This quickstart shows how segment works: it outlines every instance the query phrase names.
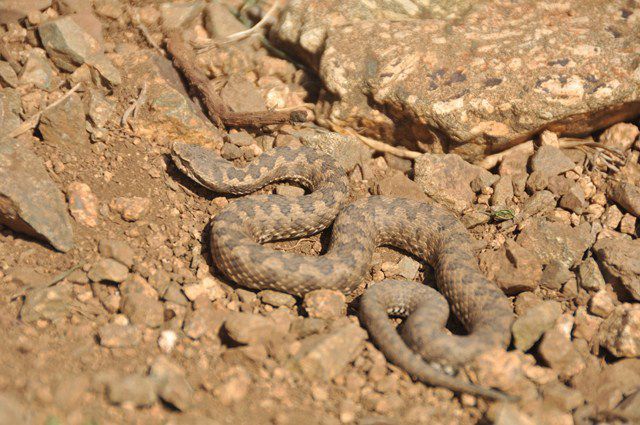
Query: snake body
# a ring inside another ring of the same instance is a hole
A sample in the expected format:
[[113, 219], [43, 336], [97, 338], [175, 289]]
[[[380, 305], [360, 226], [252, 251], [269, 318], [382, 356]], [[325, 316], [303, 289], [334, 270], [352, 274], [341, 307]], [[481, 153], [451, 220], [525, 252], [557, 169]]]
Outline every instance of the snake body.
[[[274, 182], [291, 181], [302, 184], [310, 193], [296, 198], [272, 194], [257, 194], [236, 199], [221, 210], [211, 222], [210, 248], [214, 263], [223, 274], [242, 286], [255, 289], [271, 289], [299, 296], [316, 289], [336, 289], [348, 294], [360, 285], [370, 266], [375, 248], [384, 245], [399, 248], [429, 263], [435, 269], [438, 288], [446, 298], [430, 287], [413, 282], [383, 281], [370, 287], [361, 299], [361, 318], [373, 339], [390, 361], [426, 383], [491, 398], [503, 398], [503, 393], [466, 382], [443, 372], [431, 364], [460, 366], [469, 362], [480, 353], [494, 347], [506, 348], [509, 343], [513, 312], [507, 299], [497, 287], [483, 276], [472, 253], [470, 236], [462, 224], [446, 210], [436, 205], [400, 198], [373, 196], [348, 203], [348, 180], [345, 171], [329, 156], [309, 148], [277, 148], [266, 152], [245, 167], [237, 167], [210, 150], [194, 145], [174, 143], [172, 157], [177, 167], [191, 179], [215, 192], [240, 195], [248, 194]], [[309, 256], [273, 250], [260, 244], [265, 242], [306, 236], [323, 230], [334, 223], [327, 253], [319, 256]], [[463, 336], [448, 335], [444, 328], [448, 315], [447, 301], [469, 333]], [[389, 314], [406, 317], [401, 337], [388, 319]]]

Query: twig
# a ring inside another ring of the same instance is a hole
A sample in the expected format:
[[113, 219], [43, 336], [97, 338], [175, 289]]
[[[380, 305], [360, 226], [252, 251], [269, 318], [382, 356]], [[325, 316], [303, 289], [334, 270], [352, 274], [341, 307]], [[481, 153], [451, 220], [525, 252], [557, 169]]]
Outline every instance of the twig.
[[340, 133], [345, 133], [358, 138], [359, 140], [372, 149], [379, 152], [389, 153], [402, 158], [411, 159], [415, 159], [421, 156], [422, 153], [389, 145], [385, 143], [362, 135], [358, 133], [353, 129], [340, 126], [334, 123], [329, 123], [330, 126], [333, 131]]
[[531, 155], [534, 151], [533, 141], [529, 139], [529, 141], [522, 143], [505, 150], [485, 157], [479, 161], [474, 164], [488, 170], [494, 167], [503, 160], [506, 155], [516, 152], [530, 153]]
[[133, 117], [135, 118], [139, 109], [146, 101], [147, 86], [147, 82], [144, 81], [138, 97], [125, 111], [122, 117], [121, 121], [121, 125], [124, 126], [129, 125], [130, 128], [133, 128], [129, 122], [129, 118], [133, 113]]
[[38, 125], [40, 119], [43, 113], [55, 107], [65, 101], [68, 97], [79, 89], [82, 83], [78, 83], [73, 87], [66, 93], [63, 96], [46, 107], [41, 111], [35, 114], [25, 121], [19, 126], [7, 135], [8, 138], [14, 138], [34, 128]]
[[209, 117], [217, 127], [230, 126], [238, 126], [242, 127], [249, 126], [257, 127], [272, 124], [278, 124], [292, 122], [304, 122], [307, 118], [307, 112], [303, 109], [297, 109], [289, 111], [267, 111], [245, 112], [234, 112], [230, 111], [218, 93], [212, 89], [210, 81], [205, 74], [196, 67], [196, 59], [195, 54], [176, 31], [166, 34], [167, 42], [167, 50], [172, 57], [175, 66], [180, 70], [191, 86], [199, 95], [204, 104]]
[[163, 56], [167, 56], [165, 52], [153, 39], [148, 29], [140, 20], [139, 14], [135, 12], [131, 6], [127, 6], [127, 11], [130, 16], [133, 23], [138, 28], [149, 45], [160, 54]]

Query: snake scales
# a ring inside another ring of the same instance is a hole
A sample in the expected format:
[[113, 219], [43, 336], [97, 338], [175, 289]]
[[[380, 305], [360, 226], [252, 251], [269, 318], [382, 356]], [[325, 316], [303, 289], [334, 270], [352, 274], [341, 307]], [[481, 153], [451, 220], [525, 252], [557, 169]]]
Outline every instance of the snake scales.
[[[375, 247], [386, 245], [396, 247], [424, 260], [434, 267], [439, 289], [450, 303], [452, 309], [469, 333], [463, 336], [446, 334], [444, 327], [449, 311], [447, 301], [435, 290], [425, 285], [412, 282], [386, 281], [370, 286], [361, 299], [361, 318], [373, 339], [388, 359], [416, 378], [426, 383], [491, 398], [505, 398], [501, 392], [469, 383], [443, 372], [432, 364], [461, 367], [482, 352], [494, 347], [506, 348], [509, 343], [513, 312], [505, 295], [483, 276], [472, 253], [470, 236], [460, 222], [447, 211], [438, 206], [406, 199], [372, 196], [348, 204], [348, 182], [345, 171], [329, 156], [308, 148], [278, 148], [268, 151], [244, 168], [237, 167], [208, 149], [183, 143], [174, 143], [172, 155], [175, 165], [192, 180], [218, 193], [241, 195], [252, 193], [272, 182], [293, 181], [305, 186], [311, 193], [297, 198], [270, 194], [259, 194], [236, 199], [221, 210], [212, 221], [210, 247], [214, 262], [221, 272], [240, 285], [255, 289], [272, 289], [296, 295], [323, 288], [350, 292], [358, 287], [369, 269]], [[332, 237], [326, 254], [315, 257], [273, 250], [260, 244], [265, 242], [306, 236], [323, 230], [333, 223]], [[388, 315], [406, 317], [401, 337], [388, 319]]]

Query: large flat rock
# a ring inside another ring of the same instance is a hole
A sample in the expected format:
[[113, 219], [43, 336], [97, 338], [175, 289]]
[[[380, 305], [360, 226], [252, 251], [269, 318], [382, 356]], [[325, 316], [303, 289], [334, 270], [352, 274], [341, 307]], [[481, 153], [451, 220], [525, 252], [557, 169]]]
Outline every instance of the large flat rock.
[[0, 139], [0, 222], [16, 231], [47, 241], [56, 249], [65, 252], [71, 249], [73, 245], [73, 232], [63, 194], [50, 178], [40, 158], [35, 155], [27, 144], [11, 139]]
[[273, 34], [283, 43], [293, 47], [320, 75], [328, 91], [324, 98], [329, 105], [323, 117], [339, 124], [367, 128], [369, 134], [394, 143], [405, 140], [431, 151], [452, 151], [468, 159], [522, 142], [546, 128], [564, 134], [580, 134], [602, 128], [640, 113], [640, 6], [623, 0], [571, 0], [563, 2], [528, 0], [513, 2], [494, 0], [471, 2], [429, 2], [429, 7], [417, 7], [415, 2], [376, 0], [370, 2], [326, 0], [295, 0], [290, 2]]

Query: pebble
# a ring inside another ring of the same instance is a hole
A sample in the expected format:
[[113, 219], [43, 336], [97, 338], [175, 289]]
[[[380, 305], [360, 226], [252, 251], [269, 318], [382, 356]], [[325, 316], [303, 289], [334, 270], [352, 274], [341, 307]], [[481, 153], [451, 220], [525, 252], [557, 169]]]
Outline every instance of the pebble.
[[618, 306], [615, 309], [605, 320], [600, 328], [599, 335], [601, 345], [608, 349], [614, 355], [618, 357], [640, 357], [640, 305], [626, 303]]
[[243, 153], [241, 149], [237, 146], [231, 143], [225, 143], [220, 151], [220, 155], [225, 159], [230, 161], [238, 159], [242, 157]]
[[227, 379], [223, 384], [218, 386], [213, 390], [216, 397], [222, 404], [226, 406], [242, 401], [247, 395], [252, 384], [251, 378], [247, 372], [241, 369], [235, 371], [234, 375]]
[[575, 316], [575, 322], [573, 326], [572, 334], [574, 338], [581, 338], [590, 343], [592, 343], [597, 335], [600, 326], [602, 322], [602, 318], [589, 314], [584, 306], [580, 306], [576, 309]]
[[168, 354], [172, 352], [175, 347], [178, 338], [176, 332], [172, 330], [164, 330], [160, 333], [160, 337], [158, 339], [158, 345], [160, 349], [163, 353]]
[[258, 293], [258, 298], [264, 303], [276, 307], [282, 307], [282, 306], [290, 308], [296, 304], [296, 299], [292, 295], [277, 291], [271, 290], [263, 290]]
[[569, 412], [575, 409], [584, 403], [584, 398], [580, 391], [569, 387], [557, 381], [553, 381], [542, 388], [542, 392], [544, 400], [564, 412]]
[[79, 95], [74, 93], [58, 105], [43, 112], [38, 127], [45, 141], [53, 145], [58, 147], [66, 145], [83, 144], [88, 144], [88, 134], [85, 128], [85, 114], [83, 105]]
[[98, 331], [98, 337], [102, 346], [110, 348], [135, 347], [141, 342], [142, 336], [140, 329], [135, 326], [113, 323], [109, 323], [100, 327]]
[[98, 242], [98, 252], [104, 257], [112, 259], [130, 268], [134, 265], [134, 260], [135, 254], [130, 245], [123, 241], [103, 238]]
[[51, 287], [42, 287], [31, 290], [27, 292], [20, 310], [19, 316], [21, 320], [27, 323], [35, 323], [41, 320], [49, 322], [57, 322], [70, 316], [73, 308], [71, 285], [58, 284]]
[[161, 356], [155, 360], [150, 369], [150, 378], [156, 383], [158, 396], [166, 403], [183, 412], [189, 409], [193, 403], [194, 390], [186, 379], [185, 371], [181, 367], [176, 364], [171, 362], [168, 358]]
[[544, 269], [541, 281], [541, 285], [549, 289], [555, 290], [559, 290], [573, 275], [569, 268], [562, 262], [552, 260]]
[[625, 210], [636, 217], [640, 217], [640, 188], [630, 183], [619, 181], [611, 180], [608, 185], [606, 190], [606, 194], [608, 198], [619, 205]]
[[46, 52], [43, 49], [35, 48], [28, 51], [27, 58], [20, 73], [20, 84], [32, 84], [43, 90], [50, 91], [54, 88], [54, 72], [47, 58]]
[[577, 275], [580, 286], [587, 291], [597, 291], [605, 287], [605, 281], [596, 261], [591, 256], [580, 264]]
[[346, 299], [343, 293], [338, 291], [326, 289], [320, 289], [309, 292], [305, 296], [303, 302], [303, 306], [309, 317], [323, 319], [334, 319], [345, 316], [346, 312]]
[[240, 312], [234, 312], [227, 317], [224, 327], [230, 337], [235, 341], [242, 344], [262, 344], [274, 339], [282, 338], [289, 330], [289, 325], [277, 322], [270, 318], [255, 314]]
[[600, 317], [605, 318], [615, 309], [615, 305], [611, 296], [605, 289], [602, 289], [592, 295], [589, 302], [589, 311], [593, 314]]
[[288, 185], [277, 185], [275, 188], [275, 193], [279, 195], [290, 197], [297, 197], [305, 195], [305, 190], [299, 187]]
[[130, 375], [117, 379], [113, 380], [107, 384], [107, 397], [111, 403], [121, 405], [129, 405], [132, 407], [148, 407], [152, 405], [157, 401], [156, 384], [151, 378], [140, 375]]
[[160, 4], [160, 10], [162, 25], [165, 30], [174, 30], [187, 27], [200, 15], [204, 8], [204, 1], [199, 0], [198, 0], [179, 3], [167, 2]]
[[525, 249], [537, 255], [545, 265], [552, 261], [560, 261], [568, 267], [575, 267], [581, 260], [585, 251], [591, 246], [592, 240], [590, 226], [586, 224], [575, 227], [566, 224], [547, 221], [541, 218], [536, 218], [529, 225], [525, 227], [517, 238], [517, 242]]
[[640, 301], [640, 257], [637, 252], [640, 252], [640, 239], [629, 240], [618, 238], [607, 238], [598, 240], [593, 246], [593, 250], [599, 265], [606, 275], [618, 280], [627, 290], [634, 299]]
[[534, 345], [547, 330], [551, 329], [556, 321], [560, 316], [562, 312], [562, 308], [559, 302], [553, 301], [545, 301], [527, 310], [524, 314], [517, 318], [512, 327], [512, 331], [514, 339], [514, 344], [516, 348], [522, 351], [527, 351]]
[[565, 155], [560, 148], [549, 145], [543, 145], [538, 148], [531, 158], [530, 162], [531, 170], [535, 172], [538, 171], [548, 177], [552, 177], [573, 169], [575, 165], [572, 160]]
[[512, 201], [514, 195], [513, 186], [513, 182], [511, 176], [506, 175], [500, 177], [493, 187], [494, 191], [490, 199], [490, 205], [494, 206], [503, 207], [510, 205]]
[[636, 236], [637, 218], [630, 214], [624, 214], [624, 215], [620, 223], [620, 232], [628, 234], [632, 236]]
[[238, 131], [240, 132], [227, 133], [224, 137], [225, 142], [227, 142], [239, 147], [249, 146], [255, 143], [255, 141], [251, 135], [245, 131]]
[[640, 130], [635, 125], [628, 123], [617, 123], [603, 131], [599, 138], [599, 142], [604, 145], [616, 149], [622, 153], [630, 149], [640, 133]]
[[121, 310], [124, 315], [126, 315], [130, 322], [135, 325], [144, 325], [151, 328], [156, 328], [161, 326], [164, 321], [164, 308], [162, 303], [154, 296], [142, 293], [131, 293], [129, 294], [124, 294], [122, 298]]
[[99, 261], [92, 266], [88, 273], [89, 279], [94, 282], [107, 281], [120, 283], [127, 279], [129, 275], [129, 268], [125, 265], [115, 260], [108, 258]]
[[17, 87], [18, 83], [18, 78], [16, 73], [7, 61], [0, 61], [0, 82], [6, 86], [13, 88]]
[[568, 338], [559, 330], [554, 328], [545, 333], [539, 346], [538, 351], [541, 356], [548, 365], [557, 372], [562, 379], [567, 379], [581, 372], [586, 366], [584, 361], [579, 353]]
[[85, 226], [92, 227], [96, 227], [98, 223], [98, 202], [97, 198], [88, 185], [81, 182], [73, 182], [68, 186], [67, 193], [67, 199], [69, 206], [69, 210], [71, 214], [77, 222]]
[[129, 222], [134, 222], [145, 216], [150, 206], [151, 202], [149, 198], [137, 197], [125, 198], [127, 197], [118, 197], [113, 199], [109, 205], [111, 210], [121, 215], [122, 219]]

